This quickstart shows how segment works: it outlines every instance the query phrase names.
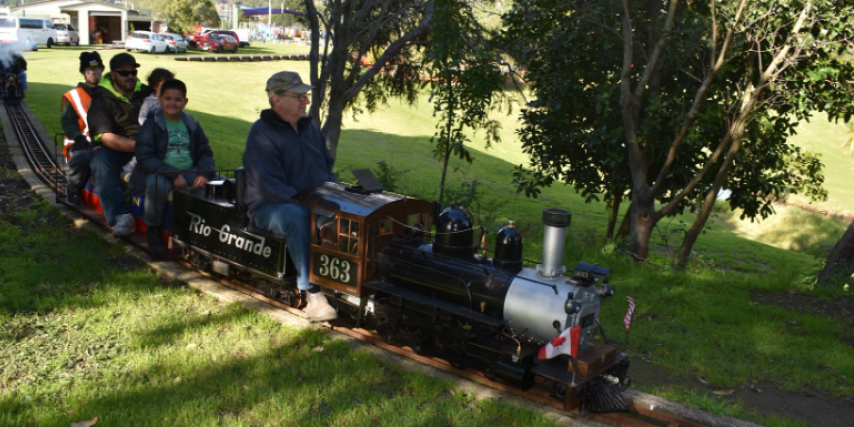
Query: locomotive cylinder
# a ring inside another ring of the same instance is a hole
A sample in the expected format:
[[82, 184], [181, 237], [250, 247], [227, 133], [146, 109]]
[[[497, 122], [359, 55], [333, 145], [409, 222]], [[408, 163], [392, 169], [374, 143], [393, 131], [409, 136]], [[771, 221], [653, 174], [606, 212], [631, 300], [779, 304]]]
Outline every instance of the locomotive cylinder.
[[565, 242], [566, 228], [570, 225], [571, 219], [571, 213], [560, 209], [547, 209], [543, 211], [544, 234], [542, 264], [537, 266], [538, 274], [548, 278], [555, 277], [561, 275], [566, 271], [566, 267], [562, 265], [563, 254]]

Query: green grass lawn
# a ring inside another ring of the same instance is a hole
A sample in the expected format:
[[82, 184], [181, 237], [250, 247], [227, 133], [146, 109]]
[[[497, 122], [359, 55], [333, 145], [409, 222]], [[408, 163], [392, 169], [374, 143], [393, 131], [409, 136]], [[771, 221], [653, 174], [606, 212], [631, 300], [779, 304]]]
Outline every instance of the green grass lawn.
[[[574, 213], [564, 257], [568, 266], [580, 260], [611, 266], [618, 297], [604, 302], [601, 318], [606, 329], [615, 335], [625, 310], [625, 295], [630, 295], [639, 303], [628, 352], [645, 357], [676, 374], [703, 377], [716, 387], [733, 387], [764, 378], [789, 391], [809, 386], [846, 396], [854, 396], [854, 367], [854, 351], [839, 339], [853, 337], [851, 318], [836, 318], [754, 303], [749, 296], [755, 290], [780, 293], [792, 291], [824, 298], [851, 298], [850, 291], [814, 289], [809, 285], [819, 259], [840, 236], [847, 223], [794, 209], [777, 209], [780, 214], [757, 225], [738, 221], [738, 213], [718, 207], [705, 235], [698, 240], [690, 267], [685, 272], [667, 269], [672, 251], [678, 249], [681, 228], [694, 219], [690, 214], [662, 222], [654, 236], [652, 265], [635, 265], [601, 238], [608, 217], [603, 205], [586, 203], [568, 187], [559, 185], [546, 189], [537, 200], [518, 195], [511, 183], [511, 168], [526, 161], [514, 136], [515, 118], [502, 116], [504, 142], [486, 151], [476, 137], [474, 165], [455, 164], [448, 188], [474, 212], [478, 222], [494, 230], [508, 219], [516, 220], [525, 236], [525, 258], [540, 259], [543, 208], [560, 207]], [[214, 312], [214, 301], [191, 310], [181, 291], [160, 285], [142, 272], [148, 281], [134, 297], [115, 295], [110, 281], [99, 279], [99, 291], [81, 290], [95, 317], [106, 318], [111, 311], [133, 318], [130, 336], [157, 334], [156, 329], [180, 330], [180, 337], [153, 341], [138, 338], [121, 348], [133, 348], [135, 357], [147, 361], [109, 366], [110, 383], [94, 377], [82, 388], [67, 386], [76, 396], [97, 396], [123, 378], [134, 380], [128, 392], [159, 399], [185, 399], [191, 393], [227, 417], [255, 409], [244, 401], [240, 386], [220, 384], [206, 374], [185, 374], [175, 360], [188, 358], [188, 345], [199, 350], [203, 338], [186, 337], [187, 324], [224, 337], [231, 344], [236, 336], [216, 330], [244, 318], [266, 325], [265, 321], [232, 307], [219, 308], [235, 314], [215, 327], [197, 318], [199, 312]], [[263, 86], [270, 74], [283, 69], [297, 70], [307, 79], [307, 62], [287, 61], [243, 63], [179, 62], [166, 55], [136, 54], [143, 78], [155, 67], [167, 67], [188, 84], [189, 112], [199, 120], [211, 139], [218, 164], [225, 169], [239, 166], [247, 131], [261, 109], [268, 108]], [[424, 96], [412, 107], [395, 102], [375, 114], [348, 118], [340, 141], [337, 169], [373, 167], [382, 160], [403, 173], [398, 180], [399, 191], [431, 200], [438, 196], [439, 163], [431, 158], [432, 109]], [[82, 49], [61, 47], [28, 54], [30, 88], [26, 101], [51, 133], [59, 132], [59, 101], [61, 94], [79, 81], [76, 59]], [[849, 187], [852, 160], [832, 151], [844, 141], [841, 128], [817, 119], [801, 126], [797, 144], [825, 153], [827, 183], [832, 198], [819, 209], [838, 210], [852, 205]], [[269, 339], [271, 324], [262, 332], [244, 365], [228, 354], [227, 343], [214, 355], [203, 356], [211, 364], [223, 357], [233, 369], [263, 372], [266, 362], [301, 357], [302, 363], [320, 363], [321, 356], [301, 355], [276, 358], [288, 339], [306, 340], [314, 346], [320, 336]], [[70, 296], [54, 301], [37, 294], [32, 301], [51, 301], [25, 315], [3, 302], [4, 317], [30, 323], [66, 310]], [[157, 311], [166, 323], [131, 315], [122, 298], [156, 304], [155, 295], [171, 295], [177, 312]], [[340, 402], [302, 397], [300, 408], [340, 408]], [[257, 393], [264, 414], [283, 409]], [[464, 195], [475, 180], [483, 192], [472, 198]], [[294, 48], [286, 45], [262, 45], [241, 51]], [[119, 50], [100, 51], [106, 63]], [[97, 400], [131, 404], [135, 399]], [[387, 386], [400, 392], [406, 385], [395, 384]], [[168, 374], [154, 375], [155, 368], [167, 370]], [[12, 282], [19, 286], [38, 286], [28, 282]], [[325, 389], [338, 379], [326, 378]], [[15, 407], [16, 412], [30, 410], [24, 405]], [[713, 397], [726, 405], [727, 397]], [[184, 392], [189, 377], [193, 386]], [[10, 342], [23, 342], [16, 334]], [[56, 284], [71, 286], [57, 278]], [[75, 402], [93, 402], [80, 397]]]
[[178, 284], [164, 282], [143, 265], [126, 255], [120, 246], [106, 244], [92, 233], [75, 231], [68, 220], [42, 200], [18, 212], [0, 213], [0, 426], [66, 426], [73, 422], [99, 417], [99, 426], [372, 426], [376, 425], [471, 426], [491, 425], [546, 426], [554, 424], [538, 414], [495, 400], [475, 400], [472, 395], [457, 391], [454, 383], [384, 362], [342, 340], [333, 339], [324, 330], [288, 328], [259, 313], [234, 304], [225, 305]]

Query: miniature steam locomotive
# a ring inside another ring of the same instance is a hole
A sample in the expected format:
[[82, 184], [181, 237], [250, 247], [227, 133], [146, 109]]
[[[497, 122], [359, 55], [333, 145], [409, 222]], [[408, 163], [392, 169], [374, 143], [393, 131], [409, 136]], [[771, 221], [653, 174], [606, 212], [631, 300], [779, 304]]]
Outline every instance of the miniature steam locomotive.
[[[443, 358], [455, 367], [479, 369], [489, 378], [524, 389], [542, 385], [567, 408], [606, 412], [626, 410], [619, 390], [629, 385], [627, 356], [610, 345], [593, 342], [602, 298], [615, 293], [608, 283], [609, 269], [580, 262], [568, 277], [562, 264], [565, 234], [572, 215], [554, 208], [543, 212], [544, 236], [543, 262], [534, 268], [523, 266], [521, 233], [511, 223], [498, 231], [494, 257], [486, 257], [486, 248], [472, 245], [475, 229], [471, 215], [456, 204], [438, 214], [438, 207], [429, 202], [380, 191], [365, 191], [362, 187], [329, 182], [301, 200], [311, 211], [312, 236], [310, 281], [323, 287], [331, 304], [354, 319], [361, 326], [376, 330], [386, 343], [412, 348], [415, 353]], [[271, 297], [295, 306], [301, 302], [284, 238], [248, 225], [242, 206], [242, 174], [239, 170], [235, 179], [211, 183], [205, 191], [182, 190], [174, 193], [171, 226], [171, 242], [195, 267], [250, 284]], [[538, 350], [568, 327], [580, 326], [579, 352], [575, 358], [538, 359]]]
[[[386, 343], [409, 347], [418, 354], [442, 358], [455, 367], [478, 369], [488, 378], [526, 390], [535, 387], [562, 401], [565, 409], [610, 412], [628, 410], [619, 391], [630, 384], [628, 357], [611, 345], [593, 341], [602, 299], [615, 293], [608, 283], [609, 269], [580, 262], [568, 276], [562, 263], [565, 235], [572, 215], [564, 210], [550, 209], [543, 212], [544, 240], [543, 261], [534, 267], [523, 266], [522, 235], [511, 222], [497, 233], [494, 257], [487, 257], [488, 235], [473, 246], [475, 229], [471, 214], [456, 204], [440, 212], [437, 204], [374, 189], [329, 181], [299, 202], [311, 210], [310, 282], [322, 287], [331, 305], [354, 320], [357, 326], [375, 330]], [[244, 173], [240, 171], [220, 171], [233, 179], [209, 182], [205, 189], [174, 190], [164, 226], [173, 251], [200, 270], [251, 286], [270, 297], [298, 308], [303, 298], [296, 286], [296, 269], [288, 255], [285, 237], [254, 228], [247, 220], [243, 198]], [[540, 360], [538, 351], [571, 326], [580, 330], [576, 357], [562, 356]], [[142, 195], [132, 195], [138, 232], [145, 235]], [[98, 210], [97, 189], [88, 183], [83, 199]]]

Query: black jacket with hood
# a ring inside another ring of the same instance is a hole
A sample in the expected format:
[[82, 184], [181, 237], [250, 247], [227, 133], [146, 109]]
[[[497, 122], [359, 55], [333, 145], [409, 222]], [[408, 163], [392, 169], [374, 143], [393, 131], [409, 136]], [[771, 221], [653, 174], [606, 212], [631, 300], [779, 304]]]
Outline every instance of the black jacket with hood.
[[[135, 151], [137, 162], [129, 180], [128, 190], [133, 193], [142, 193], [145, 189], [146, 179], [149, 174], [160, 172], [182, 172], [163, 161], [167, 153], [169, 138], [165, 119], [162, 110], [154, 114], [152, 119], [146, 120], [136, 138]], [[186, 125], [190, 135], [190, 152], [193, 163], [191, 170], [204, 171], [203, 175], [210, 179], [214, 177], [215, 162], [208, 138], [197, 121], [187, 113], [182, 111], [180, 116]]]

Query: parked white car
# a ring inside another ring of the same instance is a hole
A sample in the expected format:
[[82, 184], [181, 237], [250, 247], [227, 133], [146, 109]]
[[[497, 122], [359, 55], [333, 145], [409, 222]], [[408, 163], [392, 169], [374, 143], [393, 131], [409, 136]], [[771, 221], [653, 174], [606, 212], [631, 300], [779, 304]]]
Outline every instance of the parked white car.
[[169, 51], [176, 53], [181, 52], [187, 52], [189, 45], [188, 41], [182, 36], [177, 34], [171, 33], [162, 33], [167, 42]]
[[63, 23], [54, 23], [57, 33], [57, 43], [60, 44], [72, 45], [73, 46], [79, 45], [79, 35], [78, 30], [74, 28], [71, 24]]
[[125, 44], [126, 51], [139, 50], [153, 53], [164, 52], [168, 52], [169, 46], [163, 35], [146, 31], [134, 31], [127, 37]]
[[9, 44], [16, 45], [16, 49], [21, 50], [37, 50], [38, 45], [44, 45], [50, 49], [57, 41], [57, 33], [53, 23], [46, 19], [36, 18], [19, 17], [12, 15], [0, 15], [0, 40], [4, 44]]

